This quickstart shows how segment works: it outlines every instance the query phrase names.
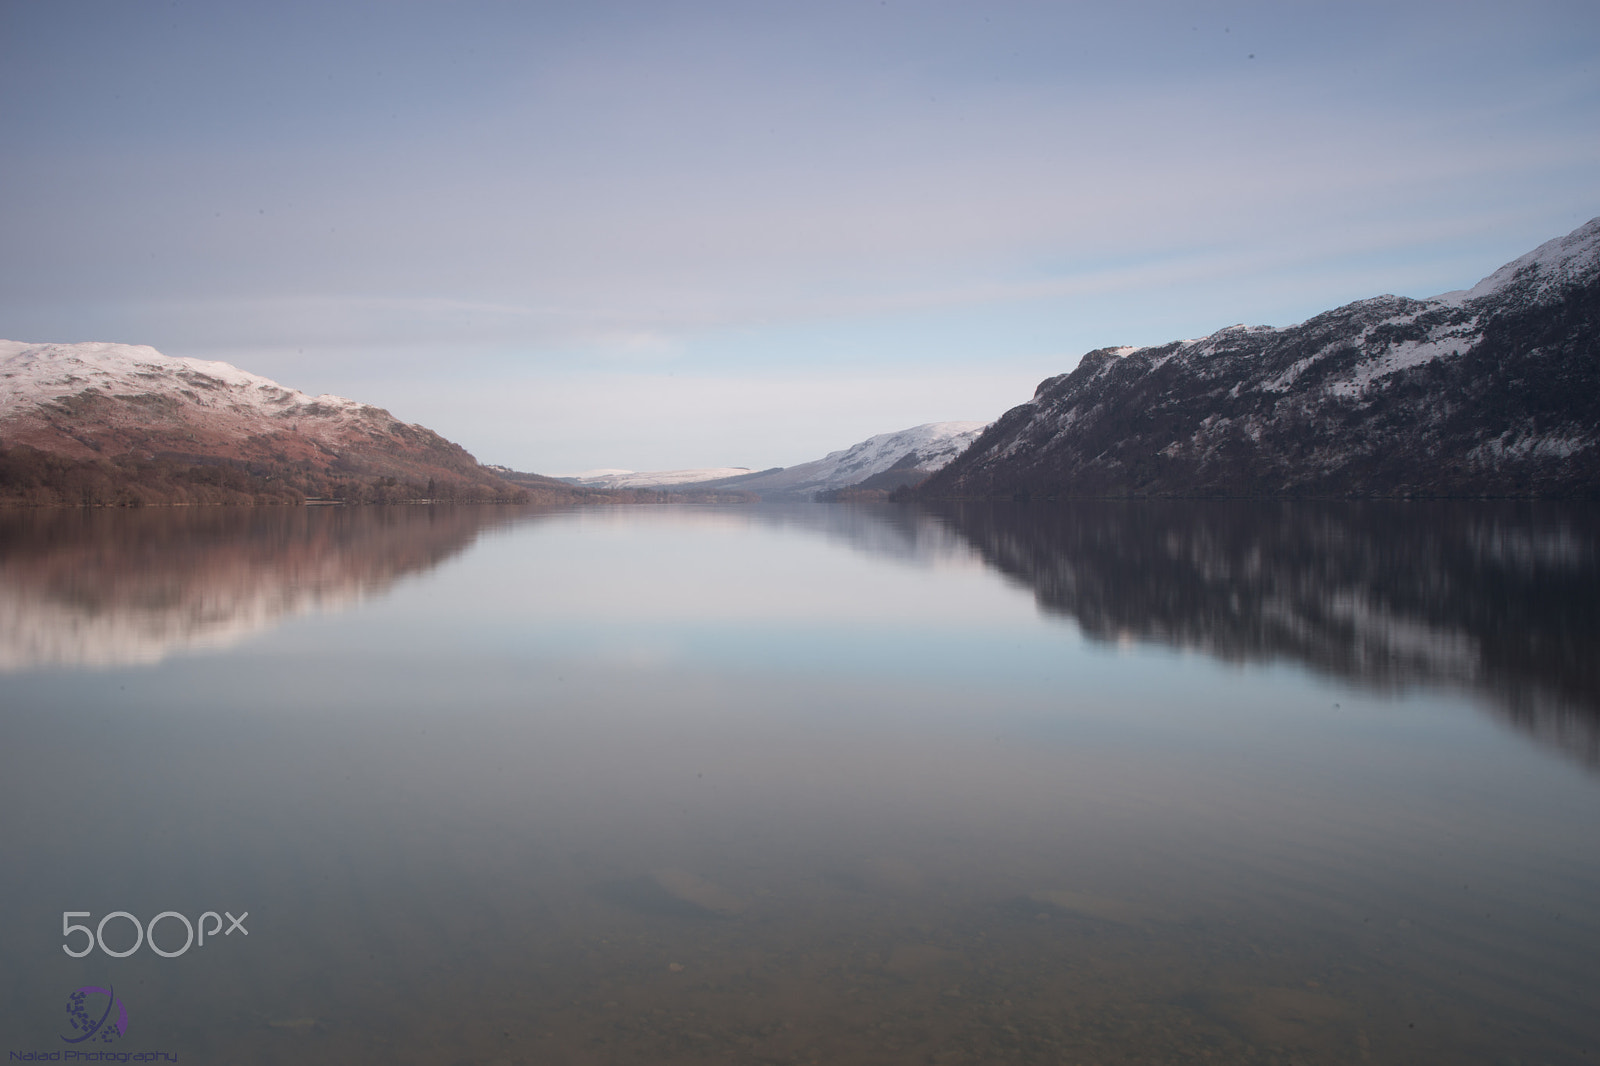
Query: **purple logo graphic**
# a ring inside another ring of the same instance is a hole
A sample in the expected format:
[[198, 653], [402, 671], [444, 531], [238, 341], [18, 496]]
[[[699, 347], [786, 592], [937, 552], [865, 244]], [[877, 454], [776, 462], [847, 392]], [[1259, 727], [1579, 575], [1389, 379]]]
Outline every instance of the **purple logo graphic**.
[[[71, 993], [67, 1007], [72, 1029], [77, 1032], [76, 1036], [63, 1035], [61, 1040], [72, 1045], [93, 1040], [109, 1043], [124, 1035], [128, 1027], [128, 1013], [124, 1004], [115, 997], [113, 989], [94, 986], [83, 986]], [[116, 1020], [108, 1025], [114, 1008], [117, 1013]], [[104, 1006], [101, 1010], [100, 997], [104, 997]]]

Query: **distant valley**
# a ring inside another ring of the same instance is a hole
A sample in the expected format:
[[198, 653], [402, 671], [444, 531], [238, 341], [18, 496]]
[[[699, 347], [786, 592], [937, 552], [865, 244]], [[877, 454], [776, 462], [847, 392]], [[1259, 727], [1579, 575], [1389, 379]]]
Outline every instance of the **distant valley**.
[[480, 463], [463, 448], [423, 426], [403, 422], [381, 408], [333, 395], [311, 396], [223, 362], [165, 356], [151, 347], [111, 343], [39, 344], [0, 340], [0, 502], [42, 505], [107, 505], [340, 502], [533, 502], [550, 504], [779, 499], [805, 499], [840, 490], [874, 493], [917, 483], [956, 457], [985, 426], [979, 422], [935, 423], [879, 435], [811, 462], [765, 472], [736, 467], [662, 472], [596, 471], [592, 476], [560, 479]]
[[739, 492], [770, 500], [886, 496], [889, 491], [918, 484], [959, 456], [986, 427], [986, 422], [952, 421], [926, 424], [895, 432], [880, 434], [815, 460], [790, 467], [756, 471], [738, 468], [649, 472], [599, 471], [566, 480], [594, 488], [674, 488], [680, 490]]
[[795, 467], [754, 470], [738, 467], [647, 472], [600, 470], [560, 479], [480, 463], [461, 446], [375, 406], [332, 395], [312, 396], [222, 362], [166, 356], [152, 348], [114, 343], [37, 344], [0, 340], [0, 502], [38, 505], [458, 501], [570, 504], [670, 500], [820, 500], [1150, 497], [1598, 497], [1600, 482], [1600, 218], [1502, 267], [1471, 289], [1421, 300], [1390, 296], [1361, 300], [1286, 328], [1231, 326], [1201, 339], [1090, 351], [1073, 371], [1043, 381], [1031, 399], [992, 422], [936, 422], [875, 436]]

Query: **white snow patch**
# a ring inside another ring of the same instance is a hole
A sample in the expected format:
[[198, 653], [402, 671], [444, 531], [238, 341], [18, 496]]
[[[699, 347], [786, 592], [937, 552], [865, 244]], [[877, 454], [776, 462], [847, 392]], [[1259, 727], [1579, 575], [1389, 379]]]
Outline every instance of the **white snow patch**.
[[1383, 352], [1358, 364], [1348, 381], [1360, 389], [1372, 381], [1390, 374], [1454, 355], [1471, 346], [1471, 342], [1464, 342], [1460, 336], [1451, 335], [1434, 340], [1405, 342], [1392, 346]]
[[930, 472], [942, 468], [968, 447], [989, 424], [973, 421], [951, 421], [926, 424], [891, 433], [880, 434], [819, 459], [756, 477], [736, 485], [738, 489], [772, 497], [806, 497], [818, 492], [848, 487], [902, 464]]
[[[916, 467], [930, 471], [943, 467], [963, 451], [989, 424], [970, 420], [926, 424], [893, 433], [880, 434], [842, 450], [829, 453], [824, 458], [777, 471], [732, 488], [775, 494], [805, 494], [852, 485], [893, 467], [913, 453]], [[600, 471], [576, 477], [587, 486], [606, 488], [649, 488], [661, 486], [693, 484], [753, 473], [749, 467], [732, 467], [638, 473], [627, 471]]]
[[1570, 434], [1564, 435], [1544, 435], [1526, 434], [1508, 439], [1510, 434], [1480, 444], [1468, 453], [1468, 457], [1476, 461], [1492, 462], [1503, 459], [1518, 459], [1530, 457], [1564, 459], [1593, 445], [1594, 439]]
[[617, 470], [593, 471], [578, 475], [575, 480], [588, 487], [611, 489], [642, 489], [681, 485], [716, 480], [752, 473], [751, 467], [724, 467], [644, 472]]
[[1311, 356], [1298, 360], [1276, 377], [1260, 386], [1261, 391], [1272, 392], [1286, 392], [1304, 371], [1325, 356], [1326, 350]]
[[926, 424], [895, 432], [876, 435], [842, 450], [829, 453], [821, 459], [789, 468], [773, 477], [790, 491], [817, 491], [847, 487], [892, 468], [914, 455], [911, 465], [930, 471], [942, 468], [964, 451], [987, 427], [988, 423], [973, 421], [952, 421]]

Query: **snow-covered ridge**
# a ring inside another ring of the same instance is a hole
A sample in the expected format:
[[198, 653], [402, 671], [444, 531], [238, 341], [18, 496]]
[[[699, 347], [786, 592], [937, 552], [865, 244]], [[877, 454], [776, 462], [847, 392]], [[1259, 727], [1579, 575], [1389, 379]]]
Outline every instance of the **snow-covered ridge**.
[[1442, 294], [1428, 302], [1460, 304], [1498, 294], [1525, 280], [1531, 286], [1528, 295], [1533, 300], [1541, 300], [1568, 286], [1586, 281], [1600, 273], [1600, 216], [1565, 236], [1549, 240], [1532, 251], [1503, 266], [1470, 289]]
[[460, 447], [423, 426], [402, 422], [384, 409], [332, 394], [313, 396], [224, 362], [167, 356], [150, 347], [112, 343], [45, 344], [0, 341], [0, 439], [8, 447], [37, 449], [76, 461], [121, 460], [246, 464], [256, 477], [297, 479], [316, 493], [334, 487], [327, 479], [403, 478], [413, 484], [442, 483], [451, 493], [466, 483], [497, 492], [505, 488]]
[[1593, 382], [1595, 333], [1592, 293], [1600, 280], [1600, 218], [1497, 269], [1471, 289], [1423, 300], [1387, 295], [1356, 301], [1284, 328], [1231, 326], [1202, 338], [1146, 347], [1106, 347], [1087, 353], [1075, 370], [1042, 381], [1031, 400], [1008, 412], [980, 452], [970, 450], [923, 487], [930, 495], [1173, 495], [1372, 494], [1561, 495], [1591, 491], [1600, 470], [1600, 411]]
[[971, 444], [989, 424], [975, 421], [951, 421], [925, 424], [895, 432], [876, 435], [842, 450], [831, 452], [822, 458], [736, 483], [737, 488], [773, 498], [806, 498], [818, 493], [846, 488], [894, 469], [921, 471], [921, 476], [944, 467]]
[[926, 424], [895, 432], [876, 435], [842, 450], [829, 453], [822, 459], [806, 465], [810, 475], [828, 488], [844, 487], [899, 465], [912, 465], [927, 471], [942, 468], [968, 447], [988, 424], [974, 421], [951, 421]]
[[361, 411], [367, 406], [347, 398], [326, 394], [314, 397], [224, 362], [167, 356], [148, 346], [98, 342], [67, 344], [41, 344], [0, 340], [0, 417], [94, 389], [108, 395], [142, 395], [158, 391], [178, 390], [199, 407], [218, 409], [246, 408], [273, 417], [309, 408], [319, 415]]
[[647, 472], [596, 469], [567, 479], [587, 486], [614, 489], [701, 485], [738, 478], [725, 487], [777, 498], [807, 497], [818, 492], [844, 488], [895, 468], [916, 469], [925, 475], [948, 464], [971, 444], [989, 423], [970, 421], [952, 421], [926, 424], [895, 432], [880, 434], [807, 463], [759, 474], [743, 467]]
[[[1355, 338], [1339, 332], [1324, 349], [1306, 357], [1259, 386], [1263, 392], [1283, 392], [1326, 355], [1356, 347], [1364, 357], [1325, 384], [1331, 395], [1354, 397], [1376, 381], [1403, 370], [1465, 352], [1481, 338], [1480, 323], [1486, 312], [1512, 301], [1523, 306], [1542, 303], [1600, 274], [1600, 218], [1593, 218], [1569, 234], [1543, 243], [1471, 287], [1421, 300], [1378, 295], [1286, 328], [1232, 325], [1208, 336], [1180, 341], [1163, 354], [1150, 357], [1150, 371], [1173, 359], [1190, 360], [1217, 354], [1239, 338], [1283, 336], [1338, 313], [1355, 320], [1366, 311], [1396, 311], [1368, 320]], [[1155, 350], [1150, 347], [1124, 346], [1100, 350], [1121, 359]], [[1402, 336], [1403, 327], [1422, 327], [1423, 336]], [[1098, 370], [1100, 376], [1110, 372], [1112, 362]]]
[[742, 467], [711, 468], [646, 472], [611, 469], [589, 471], [564, 479], [588, 487], [611, 489], [644, 489], [697, 483], [744, 475], [752, 472], [750, 468]]
[[[1547, 242], [1495, 271], [1471, 288], [1420, 300], [1383, 296], [1357, 302], [1303, 323], [1283, 328], [1236, 324], [1204, 337], [1163, 345], [1159, 356], [1152, 347], [1124, 346], [1100, 350], [1121, 360], [1146, 353], [1152, 372], [1171, 360], [1192, 361], [1225, 352], [1231, 344], [1249, 338], [1268, 340], [1305, 329], [1332, 315], [1360, 322], [1357, 334], [1331, 330], [1328, 344], [1255, 386], [1264, 392], [1281, 393], [1290, 389], [1303, 373], [1333, 354], [1354, 348], [1362, 354], [1354, 363], [1327, 378], [1323, 386], [1330, 395], [1353, 398], [1395, 373], [1470, 350], [1481, 338], [1480, 322], [1487, 312], [1512, 302], [1524, 306], [1541, 304], [1600, 274], [1600, 217], [1567, 235]], [[1115, 363], [1107, 361], [1096, 374], [1104, 377]]]

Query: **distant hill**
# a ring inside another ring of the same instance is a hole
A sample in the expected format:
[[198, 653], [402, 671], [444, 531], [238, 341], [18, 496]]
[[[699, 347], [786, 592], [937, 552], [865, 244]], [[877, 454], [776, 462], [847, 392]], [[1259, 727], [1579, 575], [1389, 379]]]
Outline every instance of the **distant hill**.
[[[573, 502], [588, 504], [663, 503], [685, 502], [706, 503], [741, 503], [754, 501], [758, 497], [732, 490], [702, 489], [698, 484], [679, 479], [653, 480], [649, 474], [637, 475], [638, 481], [607, 479], [592, 482], [583, 478], [554, 478], [491, 465], [489, 469], [511, 484], [525, 487], [536, 494], [554, 491], [564, 492]], [[667, 473], [688, 475], [695, 472], [678, 471]], [[619, 474], [627, 472], [611, 471], [607, 474]]]
[[552, 480], [544, 486], [513, 485], [482, 466], [460, 446], [419, 425], [402, 422], [383, 409], [329, 394], [313, 397], [223, 362], [169, 357], [149, 347], [110, 343], [38, 344], [0, 340], [0, 499], [37, 503], [294, 502], [311, 496], [363, 501], [418, 499], [500, 501], [570, 498], [570, 489]]
[[750, 475], [754, 471], [744, 467], [707, 468], [640, 472], [618, 469], [596, 470], [558, 479], [564, 482], [591, 488], [624, 490], [645, 489], [655, 490], [687, 485], [696, 485]]
[[1032, 400], [1006, 413], [964, 453], [917, 490], [924, 498], [1187, 496], [1600, 496], [1600, 218], [1502, 267], [1471, 289], [1422, 300], [1387, 295], [1350, 304], [1286, 328], [1232, 326], [1204, 338], [1144, 348], [1102, 348], [1086, 354], [1075, 371], [1042, 381]]
[[791, 467], [754, 471], [739, 469], [642, 473], [627, 471], [597, 471], [591, 479], [576, 479], [587, 485], [610, 487], [671, 486], [674, 490], [706, 492], [738, 492], [768, 500], [807, 499], [830, 496], [851, 489], [888, 490], [918, 483], [959, 455], [987, 425], [981, 422], [953, 421], [926, 424], [895, 432], [880, 434], [818, 459]]

